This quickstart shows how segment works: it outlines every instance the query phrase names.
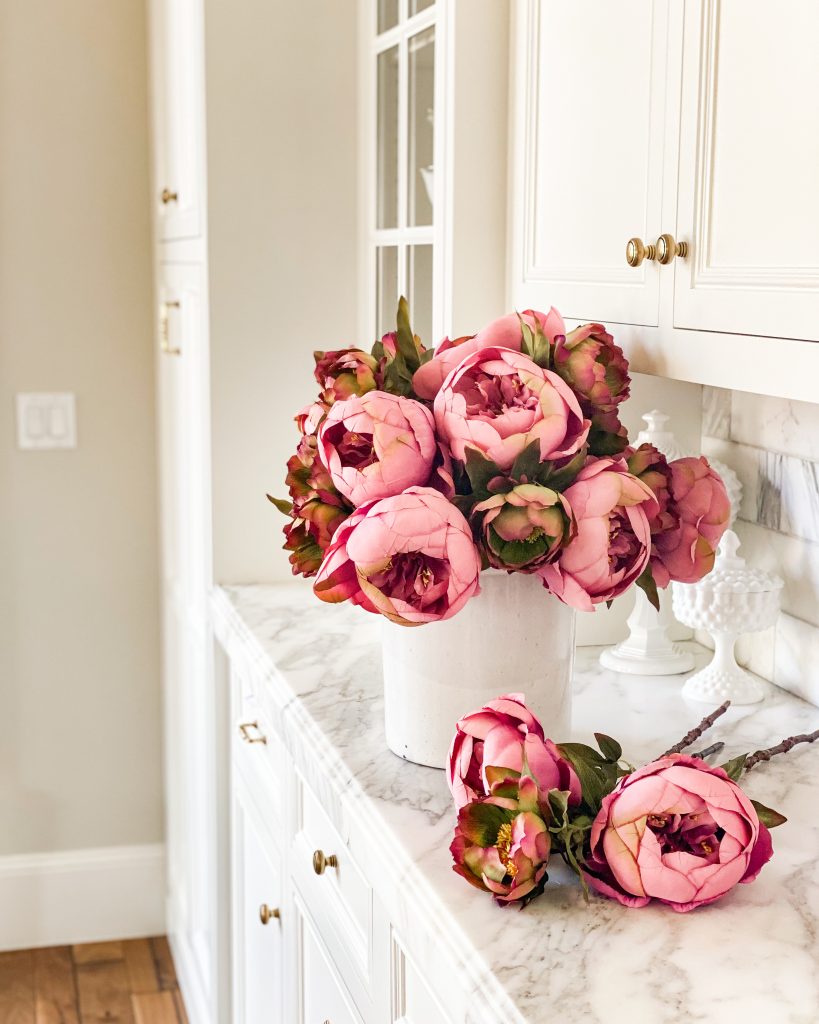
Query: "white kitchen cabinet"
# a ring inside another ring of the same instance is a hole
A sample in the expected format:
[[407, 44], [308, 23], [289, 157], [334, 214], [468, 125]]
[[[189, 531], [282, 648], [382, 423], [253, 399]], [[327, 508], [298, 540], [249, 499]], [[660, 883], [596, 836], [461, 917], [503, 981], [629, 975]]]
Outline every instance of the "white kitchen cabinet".
[[674, 326], [681, 328], [819, 341], [819, 149], [819, 63], [815, 55], [819, 34], [819, 6], [812, 0], [784, 0], [773, 7], [764, 0], [702, 0], [685, 5], [677, 226], [678, 237], [690, 240], [690, 254], [674, 266]]
[[514, 66], [516, 103], [514, 111], [515, 169], [511, 199], [516, 231], [510, 269], [515, 306], [547, 309], [554, 304], [567, 318], [658, 325], [660, 276], [650, 262], [633, 271], [622, 258], [626, 241], [633, 236], [652, 237], [664, 230], [661, 211], [668, 0], [628, 0], [624, 3], [603, 4], [596, 0], [576, 0], [572, 2], [520, 2]]
[[[810, 0], [790, 0], [773, 8], [759, 0], [630, 0], [614, 6], [587, 0], [568, 5], [556, 0], [517, 0], [514, 6], [512, 123], [510, 135], [512, 180], [508, 300], [516, 308], [557, 306], [570, 321], [603, 321], [609, 325], [637, 371], [700, 383], [814, 401], [818, 399], [819, 341], [819, 256], [813, 241], [819, 228], [819, 68], [812, 52], [819, 29], [819, 8]], [[629, 266], [626, 243], [633, 237], [638, 258]]]
[[202, 0], [151, 0], [151, 57], [154, 176], [157, 239], [162, 242], [196, 238], [202, 233], [204, 218], [204, 182], [202, 172], [204, 157], [204, 97]]

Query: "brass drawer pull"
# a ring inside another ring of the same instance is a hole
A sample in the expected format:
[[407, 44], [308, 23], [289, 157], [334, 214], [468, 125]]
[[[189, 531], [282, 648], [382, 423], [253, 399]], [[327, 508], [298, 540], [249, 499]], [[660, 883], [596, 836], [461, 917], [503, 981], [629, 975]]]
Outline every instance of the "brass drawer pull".
[[338, 860], [336, 855], [332, 854], [328, 856], [320, 849], [314, 852], [313, 857], [313, 866], [314, 872], [318, 875], [324, 874], [327, 867], [338, 868]]
[[280, 919], [280, 912], [278, 908], [272, 908], [263, 902], [259, 909], [259, 917], [262, 925], [266, 925], [273, 919]]
[[178, 193], [167, 188], [164, 188], [160, 195], [161, 202], [166, 205], [172, 202], [178, 202]]
[[178, 301], [163, 301], [160, 305], [159, 330], [160, 344], [160, 349], [163, 354], [175, 356], [181, 355], [181, 349], [170, 345], [170, 328], [169, 319], [171, 310], [177, 310], [181, 308], [181, 303]]
[[[267, 737], [261, 731], [257, 721], [245, 723], [239, 724], [239, 729], [242, 739], [248, 743], [258, 743], [267, 744]], [[256, 735], [251, 735], [251, 730], [255, 730]]]

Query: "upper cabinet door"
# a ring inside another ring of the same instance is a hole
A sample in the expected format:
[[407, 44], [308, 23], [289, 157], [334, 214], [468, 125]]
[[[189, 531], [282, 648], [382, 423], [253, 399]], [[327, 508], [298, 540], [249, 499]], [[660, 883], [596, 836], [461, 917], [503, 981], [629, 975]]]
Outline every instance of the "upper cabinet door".
[[196, 238], [201, 234], [203, 225], [202, 207], [204, 196], [204, 60], [203, 17], [201, 0], [152, 0], [151, 17], [152, 43], [152, 77], [154, 136], [154, 182], [158, 241], [168, 241]]
[[633, 270], [626, 262], [626, 244], [632, 236], [653, 244], [663, 230], [661, 215], [666, 79], [667, 0], [626, 0], [606, 5], [593, 0], [518, 0], [515, 17], [514, 82], [512, 249], [510, 295], [517, 309], [557, 307], [567, 318], [657, 326], [661, 268], [649, 259]]
[[819, 36], [819, 5], [813, 0], [783, 0], [772, 6], [768, 0], [688, 0], [685, 5], [684, 59], [677, 233], [690, 246], [687, 260], [675, 260], [674, 327], [752, 335], [819, 340], [819, 62], [815, 53]]

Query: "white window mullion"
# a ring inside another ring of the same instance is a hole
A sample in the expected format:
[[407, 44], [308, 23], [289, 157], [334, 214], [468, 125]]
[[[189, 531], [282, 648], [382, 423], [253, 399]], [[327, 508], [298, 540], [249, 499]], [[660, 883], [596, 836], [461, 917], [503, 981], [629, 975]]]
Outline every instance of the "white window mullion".
[[[402, 34], [399, 44], [398, 101], [398, 152], [397, 156], [398, 170], [398, 215], [397, 219], [398, 235], [401, 241], [398, 252], [398, 290], [400, 295], [407, 296], [408, 275], [406, 238], [408, 185], [407, 176], [408, 148], [408, 47], [406, 34]], [[405, 19], [408, 0], [400, 0], [400, 13], [402, 25]]]

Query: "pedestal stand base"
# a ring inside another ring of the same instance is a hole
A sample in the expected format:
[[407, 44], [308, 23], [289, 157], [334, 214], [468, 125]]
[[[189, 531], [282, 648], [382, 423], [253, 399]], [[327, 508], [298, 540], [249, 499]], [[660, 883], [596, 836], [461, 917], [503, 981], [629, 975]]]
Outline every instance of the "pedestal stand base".
[[632, 650], [625, 642], [612, 648], [605, 649], [600, 656], [600, 662], [603, 667], [619, 672], [641, 675], [671, 675], [685, 673], [694, 668], [695, 662], [693, 655], [671, 643], [666, 651], [653, 651], [649, 654], [644, 650]]

